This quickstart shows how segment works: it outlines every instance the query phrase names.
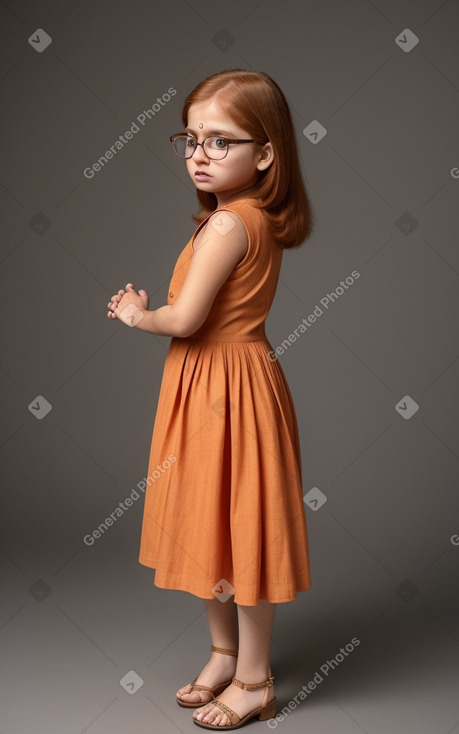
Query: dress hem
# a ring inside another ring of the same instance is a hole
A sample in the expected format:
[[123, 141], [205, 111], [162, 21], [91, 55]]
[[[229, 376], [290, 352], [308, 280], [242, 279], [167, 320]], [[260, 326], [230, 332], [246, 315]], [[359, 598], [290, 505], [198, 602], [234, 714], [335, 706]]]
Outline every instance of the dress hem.
[[[183, 591], [202, 599], [214, 599], [219, 598], [212, 594], [206, 595], [192, 590], [190, 584], [185, 581], [172, 582], [162, 581], [157, 580], [158, 571], [153, 561], [149, 561], [143, 556], [138, 558], [138, 562], [146, 567], [152, 568], [156, 571], [154, 581], [154, 585], [161, 589], [170, 590]], [[272, 595], [266, 595], [270, 598], [262, 597], [258, 597], [258, 601], [242, 601], [237, 598], [237, 591], [234, 595], [233, 602], [242, 606], [256, 606], [260, 600], [264, 600], [274, 604], [282, 603], [286, 603], [297, 600], [297, 595], [301, 592], [311, 590], [311, 583], [296, 588], [296, 591], [290, 592], [295, 595], [288, 598], [272, 598]]]

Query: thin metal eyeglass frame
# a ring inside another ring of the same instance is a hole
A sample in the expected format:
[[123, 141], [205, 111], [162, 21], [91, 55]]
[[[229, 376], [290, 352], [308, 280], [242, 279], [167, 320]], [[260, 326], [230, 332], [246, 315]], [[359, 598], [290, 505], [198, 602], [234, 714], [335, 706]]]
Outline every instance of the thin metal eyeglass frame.
[[[197, 149], [198, 144], [202, 147], [206, 157], [212, 160], [223, 160], [228, 154], [230, 144], [252, 143], [257, 142], [252, 139], [233, 139], [222, 136], [208, 136], [201, 144], [191, 134], [183, 133], [178, 133], [170, 136], [170, 140], [173, 150], [177, 156], [183, 159], [188, 159], [192, 157]], [[224, 139], [227, 143], [225, 155], [220, 158], [215, 158], [208, 154], [204, 146], [205, 146], [206, 141], [213, 138]], [[177, 152], [174, 146], [174, 140], [178, 137], [183, 137], [190, 138], [196, 142], [196, 146], [190, 156], [180, 156]]]

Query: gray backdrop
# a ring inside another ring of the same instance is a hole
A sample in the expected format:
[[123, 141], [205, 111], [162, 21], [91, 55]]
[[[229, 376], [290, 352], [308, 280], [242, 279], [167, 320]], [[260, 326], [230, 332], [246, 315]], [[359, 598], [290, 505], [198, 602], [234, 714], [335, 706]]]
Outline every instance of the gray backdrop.
[[[279, 357], [296, 405], [301, 439], [305, 504], [310, 543], [312, 588], [277, 609], [271, 660], [282, 719], [252, 723], [254, 730], [330, 734], [458, 734], [459, 726], [458, 674], [459, 444], [457, 427], [458, 329], [459, 56], [457, 48], [458, 0], [236, 1], [231, 3], [74, 0], [46, 2], [7, 0], [0, 5], [2, 58], [2, 160], [0, 197], [3, 214], [1, 303], [3, 415], [0, 458], [2, 471], [0, 655], [3, 669], [0, 696], [0, 734], [193, 732], [192, 711], [176, 706], [175, 691], [191, 680], [208, 660], [210, 639], [202, 600], [189, 594], [154, 587], [154, 571], [138, 563], [143, 497], [89, 546], [85, 540], [145, 476], [162, 371], [170, 338], [150, 335], [106, 318], [106, 302], [129, 281], [149, 292], [151, 309], [164, 305], [174, 263], [195, 228], [196, 194], [184, 164], [170, 150], [169, 135], [182, 129], [180, 114], [184, 98], [202, 78], [223, 69], [237, 67], [267, 72], [279, 83], [291, 106], [306, 184], [314, 207], [315, 231], [302, 248], [285, 254], [276, 298], [266, 325], [273, 348], [285, 341], [298, 323], [316, 310], [317, 321]], [[95, 162], [132, 127], [132, 135], [97, 172]], [[291, 698], [315, 679], [317, 685], [297, 706]]]

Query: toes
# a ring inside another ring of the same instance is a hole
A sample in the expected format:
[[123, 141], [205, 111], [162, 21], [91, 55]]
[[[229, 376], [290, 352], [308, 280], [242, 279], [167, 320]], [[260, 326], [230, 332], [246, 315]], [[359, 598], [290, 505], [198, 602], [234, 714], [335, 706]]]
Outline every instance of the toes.
[[[201, 701], [201, 699], [198, 692], [194, 691], [195, 692], [189, 692], [182, 694], [182, 698], [187, 701], [192, 702], [197, 702]], [[190, 696], [194, 696], [191, 699]]]
[[206, 706], [203, 706], [195, 710], [194, 717], [195, 718], [199, 718], [199, 720], [203, 720], [204, 717], [208, 714], [210, 709]]
[[202, 720], [207, 723], [218, 723], [218, 719], [220, 718], [220, 714], [222, 714], [221, 710], [217, 707], [213, 706], [205, 715]]
[[206, 723], [212, 723], [215, 725], [219, 725], [223, 726], [228, 725], [231, 723], [227, 714], [223, 712], [217, 707], [210, 704], [208, 706], [204, 706], [199, 708], [194, 712], [193, 717], [197, 719]]

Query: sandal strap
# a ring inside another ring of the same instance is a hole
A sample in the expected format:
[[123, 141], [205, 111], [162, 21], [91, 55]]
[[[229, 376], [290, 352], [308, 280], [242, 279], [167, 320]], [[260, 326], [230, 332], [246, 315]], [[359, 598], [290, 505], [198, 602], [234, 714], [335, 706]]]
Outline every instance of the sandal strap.
[[211, 649], [212, 651], [234, 656], [238, 656], [238, 651], [225, 648], [217, 647], [218, 646], [211, 645]]
[[[217, 699], [214, 699], [209, 703], [221, 709], [228, 716], [230, 720], [232, 725], [237, 724], [241, 720], [237, 713], [235, 712], [224, 703]], [[217, 729], [217, 725], [213, 728]]]
[[212, 693], [212, 695], [214, 695], [214, 691], [217, 686], [215, 686], [212, 688], [204, 685], [198, 684], [192, 684], [192, 688], [190, 691], [190, 693], [197, 691], [208, 691]]
[[265, 687], [271, 687], [273, 684], [274, 676], [273, 674], [270, 678], [262, 682], [263, 683], [251, 684], [243, 683], [243, 682], [235, 678], [232, 679], [232, 683], [241, 688], [245, 690], [252, 690], [259, 689]]

